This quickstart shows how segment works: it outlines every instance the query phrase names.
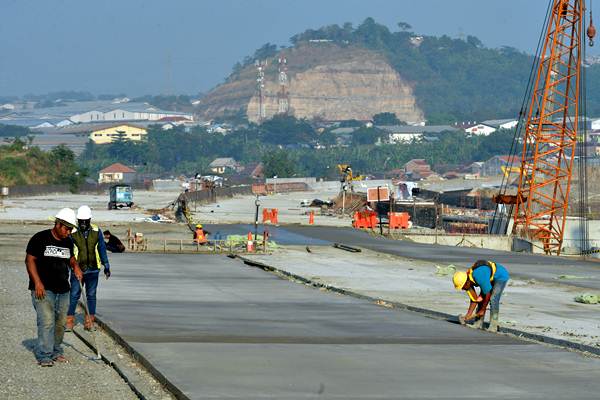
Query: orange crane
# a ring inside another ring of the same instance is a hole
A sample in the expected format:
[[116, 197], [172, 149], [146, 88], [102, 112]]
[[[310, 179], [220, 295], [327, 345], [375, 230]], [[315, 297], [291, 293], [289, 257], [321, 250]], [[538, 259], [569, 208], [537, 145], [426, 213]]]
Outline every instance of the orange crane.
[[535, 69], [529, 99], [521, 128], [524, 132], [518, 143], [522, 147], [517, 196], [498, 195], [497, 202], [505, 204], [513, 204], [513, 234], [540, 240], [547, 254], [560, 255], [564, 234], [578, 134], [581, 129], [580, 118], [583, 92], [582, 69], [585, 32], [593, 46], [594, 29], [590, 14], [590, 25], [586, 33], [584, 21], [585, 0], [550, 0], [544, 40], [534, 65]]

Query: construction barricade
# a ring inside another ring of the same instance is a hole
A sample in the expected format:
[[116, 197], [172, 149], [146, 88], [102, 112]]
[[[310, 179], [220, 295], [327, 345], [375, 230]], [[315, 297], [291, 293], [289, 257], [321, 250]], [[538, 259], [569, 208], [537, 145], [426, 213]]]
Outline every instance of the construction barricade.
[[273, 224], [278, 224], [278, 209], [276, 208], [269, 209], [264, 207], [263, 212], [263, 216], [262, 220], [263, 224], [267, 222], [269, 222]]
[[409, 223], [410, 215], [406, 212], [388, 212], [389, 224], [389, 229], [409, 229]]
[[378, 222], [377, 215], [375, 211], [371, 211], [367, 210], [368, 211], [361, 211], [355, 212], [353, 220], [353, 228], [362, 228], [373, 229], [377, 226]]

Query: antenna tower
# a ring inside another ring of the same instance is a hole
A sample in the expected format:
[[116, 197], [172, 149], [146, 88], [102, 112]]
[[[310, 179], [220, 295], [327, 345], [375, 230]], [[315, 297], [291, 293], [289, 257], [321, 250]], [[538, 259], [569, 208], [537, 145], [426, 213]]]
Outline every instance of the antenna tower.
[[288, 85], [287, 64], [287, 60], [283, 55], [278, 58], [279, 67], [278, 70], [279, 71], [278, 78], [280, 88], [278, 94], [278, 114], [287, 114], [289, 110], [289, 93], [287, 89]]
[[264, 71], [265, 71], [267, 65], [267, 61], [262, 61], [256, 60], [255, 65], [257, 69], [257, 76], [256, 80], [257, 84], [257, 90], [259, 99], [259, 103], [257, 119], [260, 124], [266, 117], [264, 95], [264, 87], [265, 89], [264, 81], [265, 75]]

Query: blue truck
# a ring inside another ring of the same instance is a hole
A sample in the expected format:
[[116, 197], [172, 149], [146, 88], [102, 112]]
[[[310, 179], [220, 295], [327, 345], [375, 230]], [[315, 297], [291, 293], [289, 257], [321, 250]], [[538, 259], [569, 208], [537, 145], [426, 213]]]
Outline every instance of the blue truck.
[[109, 210], [125, 207], [132, 207], [134, 203], [133, 202], [133, 192], [131, 186], [122, 184], [118, 184], [110, 187], [109, 193], [110, 199], [108, 205]]

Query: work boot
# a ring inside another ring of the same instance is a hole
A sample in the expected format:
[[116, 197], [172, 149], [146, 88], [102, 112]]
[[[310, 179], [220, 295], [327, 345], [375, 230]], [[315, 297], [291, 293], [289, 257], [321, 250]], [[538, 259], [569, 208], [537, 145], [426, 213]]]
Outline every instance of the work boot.
[[74, 316], [67, 315], [65, 329], [67, 331], [72, 331], [73, 327], [74, 327], [75, 321]]
[[492, 313], [490, 317], [490, 322], [488, 327], [487, 330], [491, 332], [498, 332], [499, 325], [498, 320], [498, 313]]
[[89, 331], [93, 329], [94, 323], [95, 318], [94, 315], [86, 315], [84, 318], [84, 329]]
[[484, 318], [482, 317], [480, 318], [478, 318], [472, 325], [473, 328], [478, 329], [482, 329], [483, 327]]

